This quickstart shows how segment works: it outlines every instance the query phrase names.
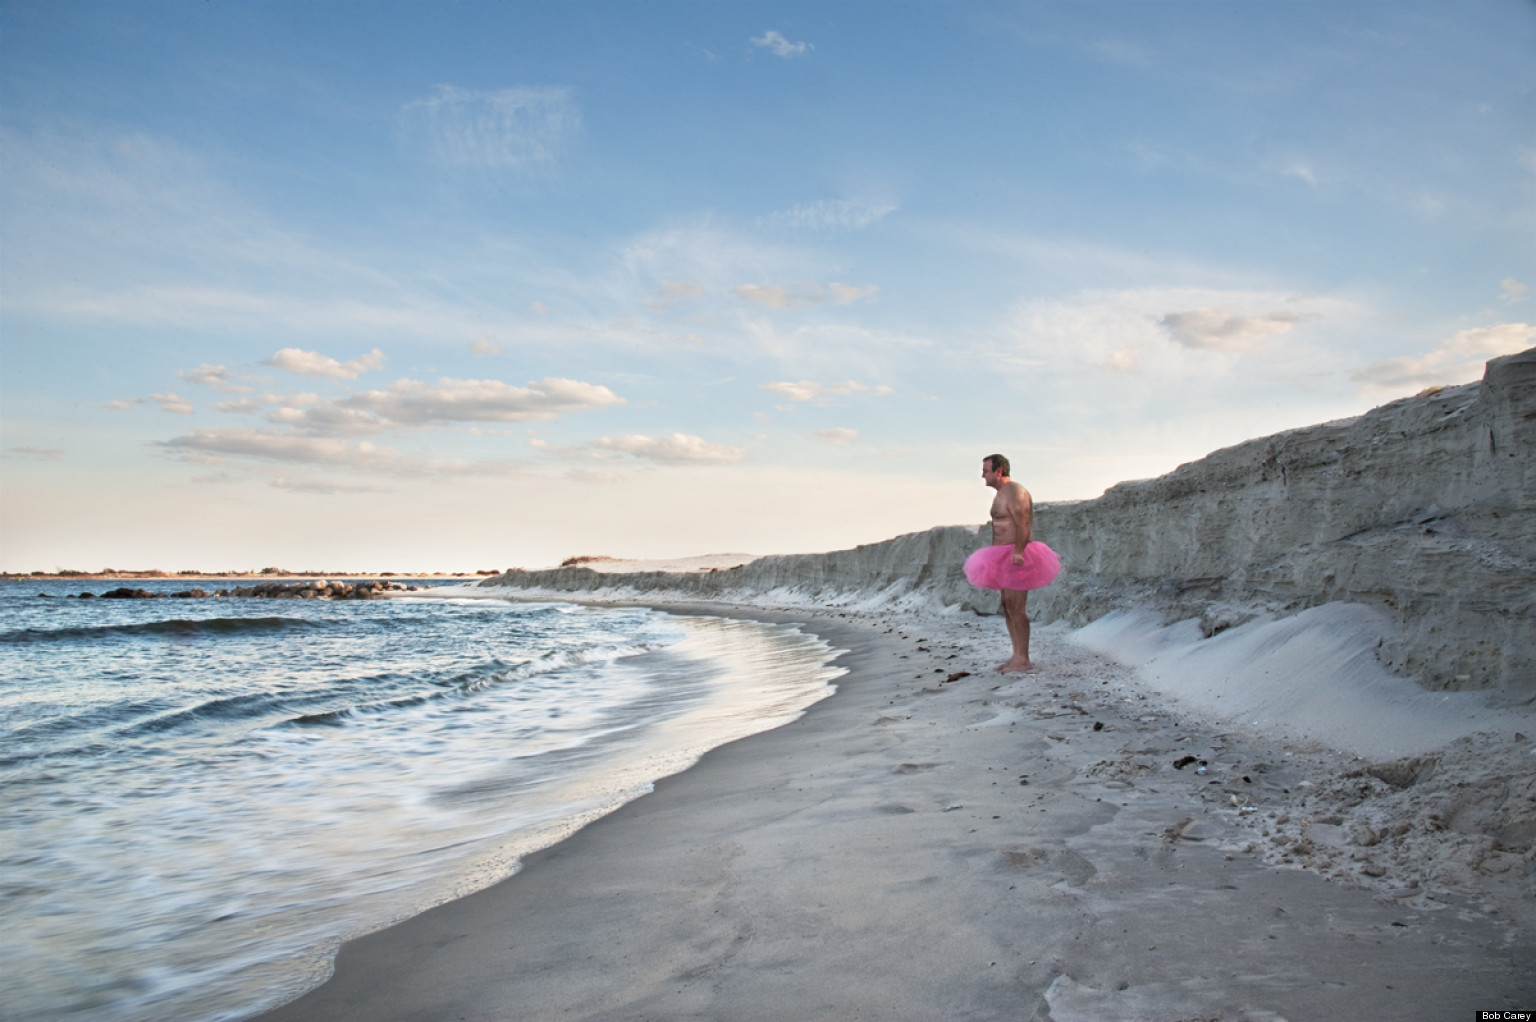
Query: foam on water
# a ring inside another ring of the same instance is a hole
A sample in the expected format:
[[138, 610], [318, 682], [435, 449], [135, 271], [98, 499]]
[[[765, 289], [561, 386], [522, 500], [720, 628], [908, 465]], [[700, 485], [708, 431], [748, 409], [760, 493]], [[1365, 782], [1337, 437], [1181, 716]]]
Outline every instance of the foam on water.
[[338, 942], [502, 879], [527, 855], [630, 799], [716, 745], [785, 722], [830, 691], [832, 649], [813, 636], [750, 622], [672, 617], [640, 609], [591, 610], [567, 604], [448, 599], [346, 603], [255, 601], [38, 601], [33, 584], [0, 592], [0, 634], [27, 636], [0, 642], [0, 717], [5, 735], [0, 900], [12, 925], [0, 929], [0, 954], [7, 963], [7, 1019], [235, 1019], [323, 980]]

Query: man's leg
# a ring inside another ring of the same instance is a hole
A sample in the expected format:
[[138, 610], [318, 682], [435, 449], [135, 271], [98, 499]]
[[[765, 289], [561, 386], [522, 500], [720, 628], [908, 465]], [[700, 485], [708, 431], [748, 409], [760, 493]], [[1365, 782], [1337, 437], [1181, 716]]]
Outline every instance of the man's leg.
[[1030, 623], [1027, 613], [1027, 590], [1005, 590], [1000, 593], [1004, 618], [1013, 649], [1012, 656], [997, 669], [1005, 674], [1029, 671], [1033, 666], [1029, 657]]

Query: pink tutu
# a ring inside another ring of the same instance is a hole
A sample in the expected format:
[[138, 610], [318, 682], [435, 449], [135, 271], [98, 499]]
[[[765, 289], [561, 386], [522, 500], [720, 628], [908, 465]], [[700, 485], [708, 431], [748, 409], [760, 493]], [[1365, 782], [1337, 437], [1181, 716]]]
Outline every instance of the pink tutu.
[[980, 588], [999, 590], [1033, 590], [1049, 585], [1061, 571], [1060, 557], [1044, 543], [1032, 540], [1025, 547], [1022, 565], [1014, 565], [1011, 560], [1015, 549], [1012, 544], [992, 545], [975, 550], [965, 561], [964, 571], [970, 583]]

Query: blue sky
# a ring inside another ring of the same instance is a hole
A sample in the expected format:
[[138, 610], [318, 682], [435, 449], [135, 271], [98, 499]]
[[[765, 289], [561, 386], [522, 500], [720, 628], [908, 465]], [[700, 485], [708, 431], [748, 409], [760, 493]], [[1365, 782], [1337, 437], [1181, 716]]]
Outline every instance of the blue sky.
[[0, 24], [0, 568], [465, 570], [544, 565], [575, 554], [652, 557], [835, 549], [937, 525], [985, 520], [979, 457], [1001, 450], [1039, 501], [1087, 498], [1247, 438], [1360, 413], [1428, 386], [1476, 380], [1485, 359], [1536, 344], [1536, 7], [1528, 3], [590, 3], [4, 2]]

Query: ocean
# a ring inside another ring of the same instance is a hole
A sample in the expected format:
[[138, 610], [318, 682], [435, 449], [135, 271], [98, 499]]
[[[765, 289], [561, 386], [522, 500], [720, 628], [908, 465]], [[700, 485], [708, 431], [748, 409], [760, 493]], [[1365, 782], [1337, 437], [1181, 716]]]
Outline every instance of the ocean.
[[238, 1020], [321, 982], [339, 943], [510, 876], [523, 857], [628, 801], [716, 745], [787, 722], [832, 690], [836, 649], [791, 627], [633, 608], [588, 608], [560, 602], [515, 602], [449, 587], [376, 601], [213, 599], [78, 600], [69, 596], [127, 585], [165, 592], [187, 589], [186, 581], [21, 581], [0, 583], [0, 951], [5, 966], [0, 1016], [9, 1020]]

